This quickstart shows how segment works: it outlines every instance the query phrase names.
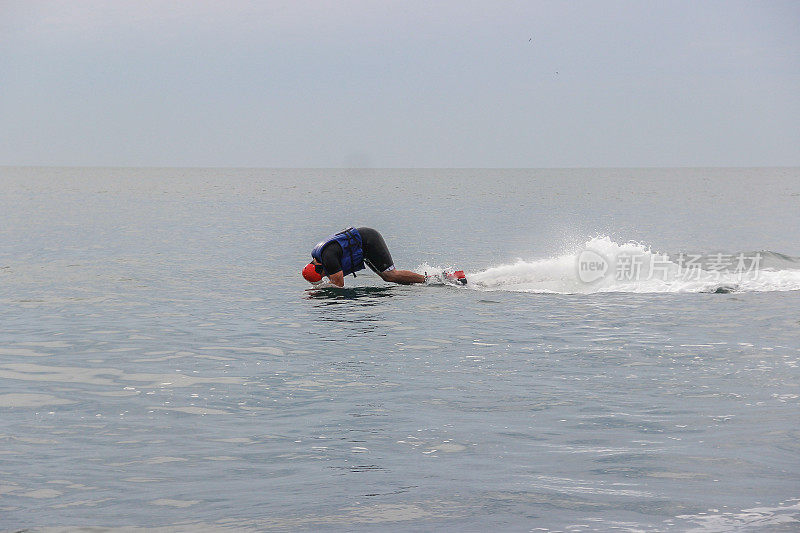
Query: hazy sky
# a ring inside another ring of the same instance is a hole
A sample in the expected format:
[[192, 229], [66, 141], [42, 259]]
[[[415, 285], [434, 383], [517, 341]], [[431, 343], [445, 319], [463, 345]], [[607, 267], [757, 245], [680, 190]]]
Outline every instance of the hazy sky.
[[800, 1], [545, 2], [541, 1], [292, 1], [0, 0], [0, 165], [316, 167], [345, 166], [406, 167], [768, 166], [800, 165]]

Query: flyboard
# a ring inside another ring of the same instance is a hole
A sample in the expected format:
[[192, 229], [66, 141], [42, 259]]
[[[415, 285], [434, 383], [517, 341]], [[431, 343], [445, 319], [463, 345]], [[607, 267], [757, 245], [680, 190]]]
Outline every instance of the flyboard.
[[467, 284], [467, 279], [462, 269], [452, 272], [444, 271], [440, 274], [436, 274], [428, 277], [430, 280], [435, 282], [437, 281], [449, 285], [454, 285], [458, 286]]

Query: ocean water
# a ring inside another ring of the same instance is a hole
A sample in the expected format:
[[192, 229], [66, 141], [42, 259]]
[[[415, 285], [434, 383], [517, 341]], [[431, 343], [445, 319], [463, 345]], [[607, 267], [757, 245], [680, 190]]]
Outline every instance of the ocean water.
[[[346, 170], [0, 168], [0, 530], [60, 531], [82, 528], [236, 531], [717, 531], [798, 531], [800, 522], [800, 169]], [[436, 274], [445, 268], [465, 269], [469, 285], [394, 286], [365, 270], [342, 289], [312, 288], [298, 275], [316, 241], [349, 225], [374, 227], [383, 233], [398, 267]]]

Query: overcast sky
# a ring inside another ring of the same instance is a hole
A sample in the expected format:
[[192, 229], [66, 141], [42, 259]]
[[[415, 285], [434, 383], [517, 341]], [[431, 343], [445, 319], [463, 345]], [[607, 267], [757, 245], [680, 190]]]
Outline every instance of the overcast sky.
[[641, 166], [800, 166], [800, 1], [606, 2], [352, 0], [304, 1], [0, 0], [0, 165], [310, 167], [576, 167]]

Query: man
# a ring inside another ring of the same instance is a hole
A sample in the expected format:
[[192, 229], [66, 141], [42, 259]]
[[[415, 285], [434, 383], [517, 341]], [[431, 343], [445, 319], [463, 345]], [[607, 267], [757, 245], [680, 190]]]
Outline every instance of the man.
[[313, 260], [303, 269], [302, 274], [307, 281], [314, 283], [321, 281], [323, 275], [328, 277], [330, 282], [339, 287], [344, 287], [344, 276], [363, 269], [367, 266], [375, 272], [385, 281], [402, 284], [425, 283], [426, 276], [410, 271], [395, 269], [391, 255], [381, 234], [374, 229], [365, 227], [355, 228], [351, 227], [330, 237], [316, 245], [311, 253]]

